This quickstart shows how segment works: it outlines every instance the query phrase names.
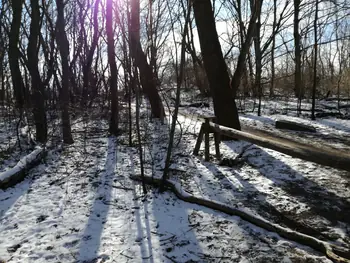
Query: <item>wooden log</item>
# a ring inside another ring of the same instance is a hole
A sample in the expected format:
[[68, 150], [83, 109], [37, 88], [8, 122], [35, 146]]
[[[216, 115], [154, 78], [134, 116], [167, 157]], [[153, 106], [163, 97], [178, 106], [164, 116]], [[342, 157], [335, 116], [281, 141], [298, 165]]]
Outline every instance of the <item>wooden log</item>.
[[7, 189], [5, 188], [11, 187], [20, 182], [24, 179], [30, 169], [37, 165], [46, 155], [46, 153], [47, 153], [45, 148], [38, 147], [33, 151], [29, 154], [24, 157], [12, 168], [4, 172], [0, 173], [0, 189]]
[[[334, 97], [330, 97], [332, 98], [326, 98], [325, 101], [338, 101], [338, 98]], [[339, 98], [339, 101], [350, 101], [350, 98]]]
[[295, 147], [295, 145], [291, 144], [268, 140], [268, 139], [244, 132], [223, 126], [210, 122], [209, 124], [212, 129], [231, 138], [238, 139], [250, 142], [257, 145], [267, 148], [295, 157], [305, 160], [313, 162], [335, 168], [350, 171], [350, 155], [333, 152], [329, 152], [319, 149], [313, 147], [308, 145], [304, 145], [299, 143], [300, 147]]
[[348, 105], [341, 105], [340, 104], [339, 109], [349, 109], [350, 108], [350, 104], [346, 104]]
[[[325, 254], [331, 260], [338, 263], [350, 263], [349, 256], [350, 258], [350, 253], [349, 249], [337, 246], [302, 233], [300, 233], [273, 223], [261, 217], [252, 214], [246, 211], [211, 200], [197, 197], [190, 194], [183, 189], [179, 183], [169, 180], [165, 181], [165, 186], [173, 192], [180, 200], [199, 205], [225, 213], [232, 216], [239, 216], [240, 218], [268, 231], [276, 233], [283, 237], [288, 239], [310, 247]], [[164, 181], [162, 179], [146, 176], [142, 178], [139, 176], [131, 176], [130, 179], [140, 181], [145, 180], [145, 183], [157, 186], [157, 187], [161, 186]]]
[[290, 121], [284, 120], [276, 120], [275, 125], [276, 128], [281, 129], [285, 129], [298, 131], [315, 132], [316, 132], [316, 129], [314, 127], [307, 125]]
[[[284, 108], [281, 110], [286, 111], [291, 111], [298, 112], [296, 111], [306, 112], [310, 112], [313, 110], [309, 109], [305, 109], [289, 108]], [[321, 112], [324, 110], [320, 109], [315, 109], [315, 112]]]
[[333, 117], [339, 118], [343, 117], [343, 114], [339, 112], [318, 112], [320, 113], [316, 113], [316, 118], [320, 118]]

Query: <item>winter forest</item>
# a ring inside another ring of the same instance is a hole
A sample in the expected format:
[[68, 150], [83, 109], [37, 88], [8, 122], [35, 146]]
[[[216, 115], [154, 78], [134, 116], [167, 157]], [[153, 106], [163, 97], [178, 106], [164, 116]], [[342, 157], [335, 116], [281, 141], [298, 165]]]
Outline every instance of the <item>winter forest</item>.
[[342, 0], [0, 0], [0, 263], [17, 262], [110, 263], [114, 262], [167, 263], [215, 262], [260, 263], [280, 262], [285, 263], [350, 263], [350, 1]]

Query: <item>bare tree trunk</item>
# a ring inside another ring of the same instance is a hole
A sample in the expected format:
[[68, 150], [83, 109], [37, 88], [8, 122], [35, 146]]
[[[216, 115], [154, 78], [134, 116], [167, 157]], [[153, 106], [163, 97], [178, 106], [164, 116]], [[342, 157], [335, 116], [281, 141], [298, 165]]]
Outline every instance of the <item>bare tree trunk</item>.
[[339, 42], [339, 32], [338, 34], [339, 28], [339, 21], [338, 14], [336, 14], [336, 19], [335, 23], [336, 27], [336, 40], [337, 38], [336, 44], [336, 48], [338, 56], [339, 69], [338, 71], [337, 90], [337, 103], [338, 109], [340, 112], [340, 87], [342, 79], [343, 69], [343, 44], [341, 48], [340, 49]]
[[[246, 32], [243, 20], [242, 11], [242, 4], [241, 0], [237, 0], [237, 11], [239, 26], [240, 43], [241, 47], [240, 45], [241, 50], [244, 47], [245, 39]], [[245, 64], [244, 66], [243, 73], [242, 72], [243, 78], [243, 95], [244, 97], [249, 95], [248, 87], [249, 85], [247, 68]], [[237, 94], [237, 89], [235, 92], [235, 97]]]
[[[255, 89], [257, 90], [258, 94], [259, 103], [258, 104], [258, 116], [262, 115], [261, 114], [261, 108], [262, 90], [261, 80], [262, 68], [262, 61], [261, 40], [260, 34], [261, 22], [261, 17], [260, 12], [259, 12], [255, 28], [255, 36], [254, 40], [255, 52], [256, 75], [255, 82]], [[252, 3], [252, 10], [254, 7], [254, 3]]]
[[[269, 92], [269, 96], [272, 97], [274, 96], [275, 76], [275, 60], [274, 62], [275, 56], [275, 52], [276, 40], [275, 33], [273, 33], [272, 39], [271, 56], [271, 80]], [[276, 28], [277, 18], [277, 0], [274, 0], [274, 6], [273, 26], [273, 32], [275, 32]]]
[[23, 0], [18, 0], [16, 1], [12, 1], [12, 18], [11, 27], [9, 35], [9, 48], [8, 53], [11, 75], [13, 88], [16, 101], [16, 105], [22, 113], [24, 105], [24, 85], [19, 65], [20, 52], [18, 46], [19, 44], [21, 19], [22, 15], [22, 10]]
[[134, 72], [132, 81], [135, 88], [136, 100], [136, 114], [135, 118], [136, 122], [136, 129], [138, 144], [138, 149], [140, 164], [140, 169], [142, 181], [143, 194], [145, 195], [147, 194], [147, 190], [144, 178], [145, 178], [144, 169], [143, 152], [141, 135], [140, 128], [140, 87], [138, 81], [137, 83], [138, 76], [136, 67], [135, 66], [133, 72]]
[[152, 11], [153, 4], [153, 0], [149, 0], [149, 22], [148, 29], [149, 55], [150, 66], [152, 69], [153, 77], [157, 84], [158, 82], [157, 62], [156, 58], [157, 52], [155, 39], [156, 37], [156, 35], [153, 28], [153, 21], [154, 23], [153, 16], [153, 9]]
[[156, 82], [151, 66], [148, 64], [146, 56], [142, 49], [140, 41], [140, 0], [131, 0], [131, 11], [130, 28], [131, 54], [134, 60], [135, 65], [137, 66], [140, 72], [140, 77], [143, 90], [150, 102], [152, 111], [152, 117], [159, 118], [163, 121], [165, 113], [163, 105], [157, 89]]
[[5, 40], [3, 36], [3, 19], [5, 11], [4, 9], [4, 5], [1, 6], [0, 15], [0, 81], [0, 101], [1, 105], [4, 105], [5, 101], [5, 82], [4, 77], [5, 79], [4, 69], [5, 67], [4, 62], [6, 49], [5, 48]]
[[237, 109], [230, 87], [230, 81], [227, 67], [222, 53], [220, 44], [217, 33], [212, 5], [210, 0], [195, 0], [193, 3], [194, 14], [196, 22], [205, 69], [206, 71], [213, 100], [214, 106], [214, 110], [218, 123], [222, 125], [240, 130], [241, 129]]
[[243, 76], [245, 66], [246, 58], [249, 52], [249, 50], [254, 33], [257, 19], [260, 14], [261, 10], [262, 0], [257, 0], [252, 7], [252, 14], [249, 23], [247, 31], [246, 37], [239, 55], [236, 69], [233, 76], [231, 80], [231, 87], [233, 96], [235, 97], [240, 85], [242, 74]]
[[113, 0], [107, 0], [106, 5], [106, 22], [107, 40], [108, 56], [108, 60], [110, 68], [110, 77], [111, 111], [111, 117], [110, 121], [109, 128], [110, 133], [114, 135], [118, 135], [118, 107], [117, 80], [118, 75], [115, 57], [114, 37], [113, 20]]
[[60, 101], [61, 111], [62, 123], [63, 143], [70, 144], [74, 143], [71, 132], [71, 128], [69, 110], [69, 90], [70, 82], [69, 80], [70, 76], [69, 61], [68, 63], [69, 55], [69, 43], [66, 35], [65, 28], [64, 5], [63, 0], [56, 0], [57, 12], [57, 18], [56, 25], [57, 33], [56, 40], [61, 57], [62, 75], [62, 82], [60, 94]]
[[98, 16], [100, 0], [95, 0], [94, 10], [93, 19], [93, 26], [94, 30], [93, 35], [91, 47], [89, 51], [88, 52], [86, 61], [83, 67], [83, 94], [82, 98], [83, 106], [85, 106], [88, 98], [87, 99], [88, 95], [90, 81], [89, 77], [91, 70], [91, 66], [93, 62], [93, 57], [98, 43], [99, 35], [98, 20]]
[[[198, 57], [196, 53], [196, 49], [194, 43], [194, 39], [193, 30], [191, 26], [188, 26], [187, 38], [188, 40], [187, 50], [190, 55], [191, 56], [194, 70], [196, 84], [199, 89], [200, 93], [204, 95], [208, 95], [209, 92], [208, 87], [208, 82], [204, 67], [202, 62]], [[199, 71], [203, 73], [202, 79], [199, 75]]]
[[318, 46], [318, 38], [317, 40], [318, 35], [317, 33], [318, 27], [317, 29], [318, 23], [318, 7], [319, 3], [318, 0], [316, 0], [315, 12], [314, 27], [314, 71], [313, 80], [312, 99], [312, 106], [311, 119], [314, 120], [316, 119], [315, 114], [315, 104], [316, 90], [318, 83], [317, 70], [317, 66]]
[[[175, 109], [172, 118], [171, 131], [170, 129], [169, 141], [165, 163], [165, 167], [163, 173], [161, 190], [164, 190], [165, 184], [168, 178], [169, 166], [170, 168], [171, 155], [173, 147], [176, 125], [178, 115], [178, 111], [180, 104], [180, 96], [181, 86], [183, 81], [184, 75], [184, 69], [186, 50], [186, 35], [188, 32], [188, 27], [190, 19], [191, 7], [190, 0], [189, 2], [185, 22], [184, 28], [181, 45], [180, 61], [180, 65], [178, 67], [177, 50], [176, 53], [176, 69], [177, 85], [176, 92]], [[174, 30], [174, 28], [171, 29]], [[175, 36], [174, 39], [175, 42]]]
[[28, 62], [28, 67], [31, 77], [32, 98], [33, 112], [36, 129], [36, 139], [38, 142], [45, 143], [47, 139], [47, 123], [45, 107], [45, 100], [44, 96], [45, 90], [39, 73], [38, 64], [38, 40], [40, 32], [40, 13], [39, 4], [38, 0], [31, 0], [31, 16], [30, 33], [27, 50]]
[[304, 93], [304, 87], [302, 86], [301, 73], [301, 42], [299, 30], [299, 22], [300, 4], [300, 0], [294, 0], [294, 38], [295, 58], [295, 69], [294, 88], [295, 94], [299, 99], [299, 100], [303, 97]]

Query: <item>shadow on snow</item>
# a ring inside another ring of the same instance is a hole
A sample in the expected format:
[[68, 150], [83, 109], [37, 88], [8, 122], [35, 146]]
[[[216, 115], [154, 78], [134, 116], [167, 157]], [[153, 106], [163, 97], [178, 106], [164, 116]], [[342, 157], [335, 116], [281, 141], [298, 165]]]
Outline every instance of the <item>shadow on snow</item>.
[[116, 137], [109, 137], [107, 147], [107, 154], [104, 169], [101, 175], [99, 185], [96, 190], [94, 199], [89, 218], [80, 243], [79, 252], [79, 259], [83, 262], [90, 262], [97, 259], [105, 256], [98, 253], [100, 246], [102, 233], [104, 228], [104, 224], [106, 223], [109, 210], [109, 205], [108, 205], [111, 200], [112, 182], [115, 173], [116, 164], [117, 160], [116, 145]]

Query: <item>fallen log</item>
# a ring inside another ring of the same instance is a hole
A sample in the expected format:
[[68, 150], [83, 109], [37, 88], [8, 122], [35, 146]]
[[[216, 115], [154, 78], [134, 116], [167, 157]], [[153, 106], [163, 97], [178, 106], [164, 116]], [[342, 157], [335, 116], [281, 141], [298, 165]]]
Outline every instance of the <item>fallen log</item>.
[[316, 118], [324, 118], [329, 117], [342, 118], [343, 116], [343, 114], [339, 112], [318, 112], [320, 113], [316, 113]]
[[[309, 109], [302, 109], [304, 108], [300, 109], [294, 108], [287, 108], [289, 107], [281, 109], [284, 111], [291, 111], [298, 112], [296, 111], [306, 112], [310, 112], [313, 110]], [[324, 110], [320, 109], [315, 109], [315, 112], [321, 112]]]
[[12, 168], [4, 172], [0, 173], [0, 189], [5, 189], [9, 187], [11, 187], [20, 182], [24, 179], [30, 169], [37, 165], [46, 155], [46, 149], [41, 147], [37, 147], [36, 149], [29, 154], [24, 157]]
[[333, 97], [329, 97], [331, 98], [326, 98], [325, 101], [339, 101], [337, 100], [342, 101], [350, 101], [350, 98], [338, 98], [340, 99]]
[[280, 142], [282, 141], [274, 141], [261, 137], [248, 133], [230, 128], [216, 124], [212, 122], [209, 122], [210, 127], [221, 135], [224, 135], [234, 139], [238, 139], [242, 140], [267, 148], [295, 157], [308, 161], [335, 168], [350, 171], [350, 155], [343, 153], [339, 153], [335, 151], [330, 152], [323, 149], [318, 149], [313, 147], [309, 145], [298, 143], [299, 148], [294, 146], [296, 145]]
[[350, 109], [350, 104], [346, 104], [348, 105], [341, 105], [340, 104], [339, 109]]
[[313, 127], [312, 126], [303, 124], [290, 121], [286, 120], [276, 120], [275, 123], [275, 127], [279, 129], [285, 129], [299, 131], [312, 132], [316, 132], [316, 129]]
[[[350, 263], [350, 253], [349, 249], [337, 246], [310, 236], [292, 230], [273, 223], [263, 218], [237, 208], [231, 207], [225, 204], [210, 200], [209, 199], [199, 198], [190, 194], [183, 189], [179, 183], [171, 180], [165, 180], [166, 187], [172, 191], [180, 200], [199, 205], [234, 216], [238, 216], [242, 219], [251, 223], [268, 231], [277, 233], [282, 237], [310, 247], [324, 254], [334, 262], [341, 263]], [[144, 176], [145, 183], [158, 187], [164, 182], [162, 179]], [[142, 181], [141, 176], [132, 176], [130, 178], [137, 181]]]

